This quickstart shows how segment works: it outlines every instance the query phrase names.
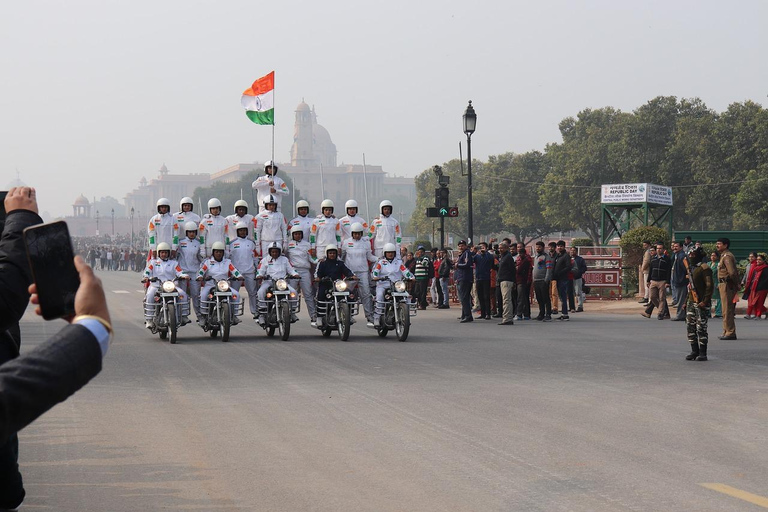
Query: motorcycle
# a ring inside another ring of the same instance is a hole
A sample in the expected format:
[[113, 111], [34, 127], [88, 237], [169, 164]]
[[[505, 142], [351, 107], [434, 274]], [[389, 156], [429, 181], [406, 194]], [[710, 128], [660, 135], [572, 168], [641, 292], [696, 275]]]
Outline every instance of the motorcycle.
[[394, 330], [399, 341], [406, 341], [410, 328], [410, 316], [416, 316], [415, 304], [406, 290], [406, 283], [403, 279], [393, 282], [389, 278], [385, 277], [375, 281], [383, 281], [387, 283], [383, 301], [376, 301], [375, 307], [376, 312], [379, 316], [379, 324], [374, 326], [380, 337], [386, 337], [390, 330]]
[[353, 321], [352, 317], [356, 316], [359, 312], [359, 304], [348, 290], [348, 280], [341, 279], [334, 281], [326, 276], [318, 281], [331, 284], [324, 297], [318, 295], [316, 303], [317, 311], [317, 327], [324, 337], [329, 337], [334, 330], [338, 332], [341, 341], [348, 341], [350, 334], [350, 328]]
[[266, 300], [260, 301], [258, 305], [259, 315], [264, 317], [265, 321], [261, 326], [265, 329], [267, 336], [272, 337], [277, 329], [282, 340], [287, 341], [290, 335], [291, 324], [297, 321], [296, 315], [300, 310], [299, 299], [297, 293], [290, 290], [288, 285], [288, 281], [285, 277], [274, 279], [265, 278], [271, 281], [271, 285], [267, 289], [265, 296]]
[[[144, 304], [145, 312], [145, 316], [151, 315], [154, 323], [151, 329], [152, 334], [159, 334], [160, 339], [169, 339], [171, 344], [176, 344], [178, 327], [187, 324], [181, 320], [189, 315], [189, 302], [184, 303], [180, 303], [178, 298], [179, 294], [176, 290], [176, 282], [179, 278], [163, 281], [157, 293], [154, 298], [154, 304]], [[148, 279], [148, 282], [159, 282], [160, 278], [155, 277]]]
[[[233, 300], [233, 292], [229, 283], [237, 278], [229, 278], [216, 281], [216, 285], [209, 291], [208, 296], [201, 299], [201, 309], [205, 311], [206, 307], [208, 312], [205, 323], [202, 326], [203, 330], [210, 333], [210, 338], [216, 338], [221, 331], [221, 341], [225, 342], [229, 341], [231, 326], [240, 322], [235, 318], [243, 315], [243, 300], [236, 304]], [[207, 277], [204, 281], [214, 281], [213, 277]]]

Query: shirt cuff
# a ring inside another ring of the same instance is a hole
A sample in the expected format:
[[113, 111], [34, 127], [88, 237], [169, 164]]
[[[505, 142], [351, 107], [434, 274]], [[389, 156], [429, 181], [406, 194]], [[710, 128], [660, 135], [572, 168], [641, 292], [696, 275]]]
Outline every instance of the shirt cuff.
[[76, 324], [81, 325], [89, 330], [96, 338], [99, 344], [103, 358], [106, 354], [109, 346], [110, 335], [107, 329], [97, 320], [89, 318], [77, 320]]

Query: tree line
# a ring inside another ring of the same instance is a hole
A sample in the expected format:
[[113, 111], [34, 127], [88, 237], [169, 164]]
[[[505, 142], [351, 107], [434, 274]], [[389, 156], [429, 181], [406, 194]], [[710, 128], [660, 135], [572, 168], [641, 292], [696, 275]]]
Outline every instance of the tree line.
[[[721, 230], [768, 230], [768, 111], [753, 101], [732, 103], [725, 111], [719, 113], [709, 108], [699, 99], [678, 99], [672, 96], [659, 96], [631, 112], [623, 112], [612, 107], [582, 110], [577, 116], [564, 118], [558, 126], [563, 141], [548, 144], [543, 151], [535, 150], [520, 154], [507, 153], [472, 162], [474, 229], [478, 241], [492, 234], [510, 234], [523, 243], [559, 231], [582, 230], [597, 244], [600, 237], [600, 185], [611, 183], [652, 183], [673, 187], [674, 229]], [[460, 217], [446, 220], [446, 234], [466, 237], [467, 187], [460, 160], [456, 159], [442, 164], [444, 174], [451, 176], [451, 204], [459, 205]], [[431, 233], [433, 219], [425, 217], [425, 208], [433, 206], [437, 178], [429, 167], [416, 177], [417, 207], [407, 227], [408, 235]]]

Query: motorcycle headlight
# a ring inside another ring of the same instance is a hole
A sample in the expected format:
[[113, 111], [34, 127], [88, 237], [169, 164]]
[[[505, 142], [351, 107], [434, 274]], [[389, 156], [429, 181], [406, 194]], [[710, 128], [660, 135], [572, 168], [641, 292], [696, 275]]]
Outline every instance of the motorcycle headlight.
[[401, 293], [406, 291], [406, 284], [404, 281], [400, 280], [395, 282], [394, 287], [397, 292]]
[[164, 281], [162, 285], [162, 288], [163, 292], [167, 293], [171, 293], [176, 290], [175, 289], [175, 284], [171, 281]]
[[217, 290], [220, 292], [225, 292], [229, 291], [230, 287], [229, 283], [225, 280], [221, 280], [217, 282]]
[[276, 289], [280, 291], [284, 291], [287, 290], [288, 286], [287, 281], [284, 279], [278, 279], [275, 284]]
[[338, 280], [334, 282], [334, 287], [337, 292], [342, 292], [347, 290], [347, 284], [344, 280]]

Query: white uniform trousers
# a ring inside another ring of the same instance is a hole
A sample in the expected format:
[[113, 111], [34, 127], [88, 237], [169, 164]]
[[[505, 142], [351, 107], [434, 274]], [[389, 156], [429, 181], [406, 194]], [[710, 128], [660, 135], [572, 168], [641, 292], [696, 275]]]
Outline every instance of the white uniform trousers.
[[[244, 283], [248, 296], [249, 307], [252, 315], [256, 315], [258, 311], [257, 294], [257, 288], [255, 278], [255, 272], [250, 273], [243, 273]], [[233, 290], [239, 291], [241, 287], [241, 281], [239, 280], [230, 283]]]
[[[376, 303], [383, 302], [384, 300], [385, 291], [389, 288], [391, 288], [391, 283], [385, 282], [376, 282]], [[384, 307], [380, 308], [374, 303], [374, 312], [373, 316], [375, 324], [378, 324], [379, 319], [381, 315], [379, 314], [379, 310], [384, 311]]]
[[[151, 283], [147, 290], [145, 298], [145, 304], [148, 306], [154, 305], [155, 303], [154, 299], [160, 288], [160, 285], [156, 283]], [[187, 299], [187, 295], [177, 284], [176, 290], [179, 294], [179, 303], [182, 304], [186, 303]], [[145, 316], [147, 320], [151, 320], [154, 318], [154, 314], [150, 314], [149, 311], [154, 311], [154, 308], [145, 308]], [[182, 312], [184, 309], [182, 306]]]
[[[200, 282], [193, 278], [189, 279], [191, 280], [186, 280], [181, 286], [185, 289], [191, 299], [196, 318], [200, 318], [201, 314], [200, 309]], [[185, 271], [188, 275], [193, 275], [197, 272], [189, 272]]]
[[360, 302], [362, 303], [365, 315], [367, 321], [371, 321], [373, 318], [373, 304], [372, 304], [370, 275], [366, 270], [361, 272], [355, 272], [355, 275], [359, 278], [357, 281], [353, 281], [358, 292]]
[[300, 287], [310, 318], [313, 322], [316, 318], [316, 313], [315, 292], [312, 281], [313, 277], [310, 269], [306, 268], [295, 268], [296, 272], [301, 276], [301, 280], [289, 280], [290, 284], [295, 288]]

